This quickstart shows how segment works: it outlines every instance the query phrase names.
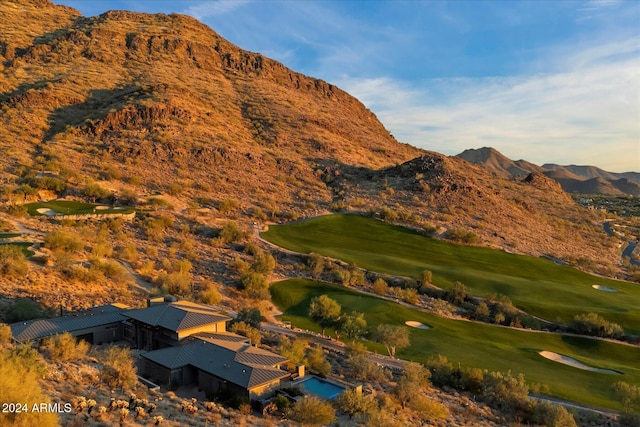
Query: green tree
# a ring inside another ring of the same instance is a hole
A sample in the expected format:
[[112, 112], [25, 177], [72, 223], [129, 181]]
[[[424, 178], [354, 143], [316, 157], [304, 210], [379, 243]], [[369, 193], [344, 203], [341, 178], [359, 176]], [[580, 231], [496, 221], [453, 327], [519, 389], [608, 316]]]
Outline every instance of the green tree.
[[269, 299], [268, 284], [266, 277], [262, 274], [253, 271], [249, 271], [241, 276], [241, 289], [245, 290], [250, 297], [258, 299]]
[[239, 322], [234, 322], [230, 327], [230, 331], [237, 334], [247, 337], [250, 341], [250, 343], [257, 347], [259, 346], [261, 341], [262, 335], [259, 329], [253, 327], [247, 323], [241, 321]]
[[322, 347], [320, 346], [315, 346], [310, 349], [307, 353], [305, 357], [305, 364], [309, 369], [311, 371], [318, 374], [323, 377], [325, 377], [329, 375], [331, 371], [331, 367], [330, 363], [326, 360], [326, 356]]
[[396, 349], [402, 349], [408, 347], [410, 344], [410, 340], [409, 331], [406, 327], [383, 324], [379, 324], [376, 330], [376, 334], [377, 340], [385, 346], [390, 356], [395, 358]]
[[329, 403], [322, 401], [315, 397], [309, 396], [305, 396], [294, 404], [288, 411], [288, 418], [294, 421], [296, 421], [306, 426], [318, 426], [328, 424], [335, 420], [336, 417], [334, 408]]
[[349, 415], [350, 420], [354, 415], [358, 415], [370, 413], [378, 409], [378, 405], [372, 395], [367, 395], [363, 394], [361, 389], [352, 388], [344, 391], [335, 400], [336, 407], [341, 411]]
[[362, 343], [356, 342], [352, 342], [347, 349], [347, 371], [350, 377], [360, 380], [365, 381], [383, 382], [389, 379], [389, 372], [382, 366], [373, 362], [368, 355], [367, 350]]
[[310, 303], [309, 310], [309, 316], [314, 320], [319, 322], [323, 326], [328, 326], [335, 322], [340, 317], [341, 307], [338, 302], [325, 295], [321, 295], [313, 298]]
[[403, 408], [416, 396], [422, 393], [424, 388], [428, 386], [431, 375], [430, 371], [421, 364], [417, 363], [406, 363], [403, 368], [403, 371], [397, 383], [395, 393]]
[[239, 311], [236, 318], [236, 321], [241, 321], [246, 323], [255, 328], [259, 329], [262, 321], [262, 315], [259, 309], [254, 307], [255, 308], [244, 308]]
[[576, 315], [570, 324], [571, 329], [580, 334], [583, 334], [602, 337], [620, 338], [624, 335], [624, 331], [620, 325], [607, 321], [601, 316], [595, 313], [588, 313]]
[[319, 278], [324, 271], [325, 267], [325, 258], [319, 254], [315, 253], [311, 253], [307, 261], [307, 265], [308, 265], [312, 275], [315, 278]]
[[258, 249], [254, 255], [254, 261], [251, 267], [253, 271], [267, 275], [271, 273], [274, 269], [276, 265], [276, 261], [272, 254]]
[[292, 340], [287, 337], [282, 337], [280, 342], [279, 349], [280, 354], [288, 359], [292, 365], [302, 364], [305, 360], [307, 343], [303, 338], [297, 337], [293, 340]]
[[359, 313], [354, 311], [349, 315], [344, 316], [340, 318], [339, 325], [337, 330], [349, 340], [353, 340], [357, 339], [366, 331], [367, 323], [364, 317], [364, 313]]

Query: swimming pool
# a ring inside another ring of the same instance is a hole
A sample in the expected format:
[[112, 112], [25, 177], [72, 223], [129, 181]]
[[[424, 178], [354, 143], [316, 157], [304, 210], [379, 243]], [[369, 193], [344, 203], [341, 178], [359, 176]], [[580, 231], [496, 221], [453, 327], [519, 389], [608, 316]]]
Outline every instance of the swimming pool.
[[302, 387], [306, 391], [321, 396], [327, 399], [333, 399], [345, 391], [345, 387], [339, 385], [319, 378], [314, 376], [309, 376], [293, 384]]

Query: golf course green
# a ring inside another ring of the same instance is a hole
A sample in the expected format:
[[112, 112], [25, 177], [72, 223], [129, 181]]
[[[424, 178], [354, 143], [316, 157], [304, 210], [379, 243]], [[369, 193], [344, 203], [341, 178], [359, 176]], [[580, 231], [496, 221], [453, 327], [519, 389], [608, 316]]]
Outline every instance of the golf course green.
[[[433, 272], [433, 284], [447, 289], [456, 281], [462, 282], [476, 296], [484, 297], [494, 294], [507, 295], [517, 307], [531, 314], [548, 320], [569, 323], [576, 314], [594, 312], [622, 326], [627, 334], [640, 334], [640, 285], [628, 282], [618, 281], [595, 276], [539, 258], [512, 254], [492, 249], [454, 244], [422, 235], [412, 230], [359, 215], [341, 214], [319, 217], [290, 224], [272, 225], [261, 237], [279, 246], [302, 253], [317, 253], [349, 262], [366, 269], [383, 273], [418, 278], [425, 269]], [[616, 289], [615, 293], [596, 289], [594, 285]]]
[[117, 208], [94, 204], [81, 202], [60, 200], [52, 200], [54, 201], [29, 203], [24, 205], [27, 209], [28, 213], [33, 216], [43, 215], [43, 213], [38, 210], [48, 209], [58, 214], [72, 215], [95, 214], [126, 214], [134, 212], [134, 209], [129, 207], [117, 207]]
[[[343, 314], [354, 310], [363, 313], [371, 332], [379, 324], [403, 325], [410, 320], [429, 325], [431, 329], [410, 328], [411, 347], [398, 351], [397, 357], [404, 359], [425, 362], [437, 355], [444, 355], [451, 361], [465, 366], [505, 372], [524, 373], [528, 382], [548, 385], [550, 394], [556, 397], [591, 405], [619, 410], [621, 406], [615, 399], [611, 386], [619, 380], [634, 384], [640, 383], [640, 348], [600, 340], [507, 328], [461, 320], [446, 319], [347, 288], [309, 280], [291, 279], [272, 284], [271, 289], [273, 301], [283, 313], [282, 318], [301, 328], [320, 332], [321, 326], [310, 320], [308, 315], [310, 300], [314, 297], [324, 294], [337, 301], [342, 307]], [[589, 366], [617, 371], [620, 375], [591, 372], [568, 366], [546, 359], [539, 355], [539, 351], [552, 351], [575, 359]], [[370, 350], [385, 354], [384, 346], [367, 340]]]

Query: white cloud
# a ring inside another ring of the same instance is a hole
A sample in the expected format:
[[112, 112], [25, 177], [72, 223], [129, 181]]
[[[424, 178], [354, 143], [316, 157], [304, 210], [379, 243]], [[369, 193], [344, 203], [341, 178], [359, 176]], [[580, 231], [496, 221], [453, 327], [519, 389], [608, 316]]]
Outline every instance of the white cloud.
[[344, 77], [339, 85], [360, 99], [375, 112], [388, 129], [401, 141], [448, 154], [455, 154], [471, 147], [492, 146], [515, 159], [522, 158], [540, 164], [544, 162], [593, 164], [615, 171], [640, 170], [640, 49], [636, 39], [579, 49], [572, 55], [554, 59], [556, 71], [552, 73], [512, 77], [472, 78], [451, 78], [428, 80], [420, 88], [389, 78], [361, 79]]
[[222, 15], [232, 12], [249, 2], [248, 0], [217, 0], [213, 1], [205, 1], [185, 8], [181, 13], [191, 16], [199, 20], [202, 20], [206, 18]]

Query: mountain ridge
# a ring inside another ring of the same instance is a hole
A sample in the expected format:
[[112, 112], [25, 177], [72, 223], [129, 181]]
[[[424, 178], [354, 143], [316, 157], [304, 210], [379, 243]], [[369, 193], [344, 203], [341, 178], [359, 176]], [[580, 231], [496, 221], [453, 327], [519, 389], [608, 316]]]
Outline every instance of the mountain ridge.
[[566, 166], [548, 163], [539, 166], [524, 160], [513, 161], [492, 147], [484, 147], [479, 149], [468, 149], [455, 156], [473, 163], [477, 164], [492, 172], [506, 178], [514, 178], [534, 172], [540, 172], [557, 181], [566, 192], [573, 193], [602, 194], [611, 195], [628, 195], [640, 196], [640, 173], [634, 172], [617, 173], [609, 172], [595, 166], [570, 165]]
[[[396, 219], [429, 229], [465, 228], [474, 232], [482, 244], [533, 255], [552, 254], [559, 257], [587, 256], [613, 264], [617, 257], [593, 214], [582, 210], [559, 188], [538, 176], [515, 181], [493, 176], [480, 167], [396, 141], [376, 116], [355, 98], [330, 83], [302, 75], [258, 53], [247, 52], [220, 37], [215, 31], [188, 16], [112, 11], [86, 19], [70, 8], [58, 7], [47, 1], [25, 2], [14, 0], [0, 4], [0, 43], [4, 46], [0, 79], [0, 151], [6, 160], [2, 174], [8, 195], [37, 182], [39, 172], [49, 171], [67, 186], [57, 195], [83, 198], [83, 186], [96, 182], [110, 190], [114, 201], [146, 200], [152, 194], [168, 194], [180, 205], [220, 212], [224, 201], [232, 200], [238, 207], [233, 215], [282, 221], [345, 209], [374, 212], [397, 211]], [[584, 250], [582, 242], [595, 234], [602, 242]], [[516, 165], [520, 170], [532, 167], [524, 161]], [[175, 215], [189, 216], [187, 208]]]

